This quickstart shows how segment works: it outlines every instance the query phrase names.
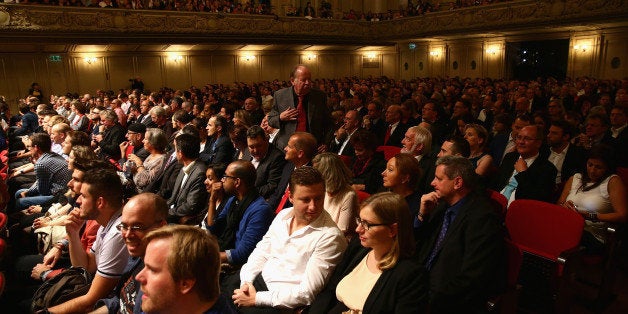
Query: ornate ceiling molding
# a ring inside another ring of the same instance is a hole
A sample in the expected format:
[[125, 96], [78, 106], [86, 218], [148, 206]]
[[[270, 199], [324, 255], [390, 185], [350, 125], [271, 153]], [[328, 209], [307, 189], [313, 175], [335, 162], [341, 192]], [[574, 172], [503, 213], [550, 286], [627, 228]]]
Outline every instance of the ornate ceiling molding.
[[486, 31], [496, 32], [509, 30], [570, 25], [582, 25], [588, 23], [601, 24], [616, 21], [624, 24], [628, 19], [628, 0], [524, 0], [501, 3], [496, 5], [474, 7], [427, 14], [423, 16], [377, 22], [362, 22], [251, 15], [231, 15], [207, 13], [62, 7], [27, 5], [0, 4], [0, 38], [10, 38], [22, 40], [31, 40], [35, 39], [61, 41], [119, 41], [125, 39], [139, 41], [206, 41], [247, 43], [274, 42], [317, 44], [351, 44], [392, 45], [395, 40], [443, 35], [463, 35]]

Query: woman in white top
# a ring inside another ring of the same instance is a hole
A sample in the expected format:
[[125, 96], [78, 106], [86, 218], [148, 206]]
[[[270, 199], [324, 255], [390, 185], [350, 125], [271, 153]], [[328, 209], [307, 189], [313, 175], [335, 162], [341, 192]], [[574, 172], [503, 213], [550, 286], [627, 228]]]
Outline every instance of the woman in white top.
[[314, 157], [313, 162], [314, 168], [320, 171], [325, 179], [326, 193], [324, 207], [329, 213], [340, 229], [348, 239], [353, 234], [355, 213], [356, 213], [358, 205], [356, 193], [351, 186], [351, 172], [338, 155], [331, 153], [323, 153]]
[[619, 176], [614, 174], [615, 170], [614, 152], [611, 147], [604, 145], [598, 145], [591, 150], [586, 165], [586, 172], [573, 175], [566, 183], [558, 203], [581, 214], [585, 219], [585, 231], [582, 238], [582, 245], [594, 252], [598, 252], [604, 248], [607, 223], [622, 223], [626, 221], [627, 215], [627, 200], [625, 187]]

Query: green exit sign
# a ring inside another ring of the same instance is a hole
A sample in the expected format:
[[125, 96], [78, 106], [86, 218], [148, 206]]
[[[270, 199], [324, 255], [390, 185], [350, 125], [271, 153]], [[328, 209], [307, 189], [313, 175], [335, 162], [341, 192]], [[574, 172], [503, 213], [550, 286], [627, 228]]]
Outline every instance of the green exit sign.
[[53, 62], [61, 62], [61, 56], [59, 55], [50, 55], [49, 58], [50, 61]]

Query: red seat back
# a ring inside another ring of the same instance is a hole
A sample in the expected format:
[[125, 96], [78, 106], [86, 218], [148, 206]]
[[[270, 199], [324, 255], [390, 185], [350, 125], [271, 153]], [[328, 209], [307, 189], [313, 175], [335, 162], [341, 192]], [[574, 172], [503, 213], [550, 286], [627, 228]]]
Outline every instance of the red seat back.
[[358, 200], [358, 204], [360, 204], [369, 197], [372, 196], [368, 193], [363, 191], [356, 191], [357, 196]]
[[508, 200], [505, 196], [498, 192], [493, 190], [488, 189], [487, 192], [489, 197], [502, 217], [502, 220], [505, 216], [508, 204]]
[[383, 153], [385, 158], [387, 161], [393, 157], [401, 151], [401, 149], [400, 147], [392, 146], [387, 146], [383, 145], [378, 147], [377, 147], [376, 151], [381, 152]]
[[533, 200], [516, 200], [511, 203], [506, 214], [506, 226], [513, 242], [517, 244], [522, 250], [547, 258], [551, 260], [556, 260], [559, 255], [563, 252], [578, 246], [583, 232], [584, 220], [582, 216], [575, 212], [561, 206], [544, 202]]

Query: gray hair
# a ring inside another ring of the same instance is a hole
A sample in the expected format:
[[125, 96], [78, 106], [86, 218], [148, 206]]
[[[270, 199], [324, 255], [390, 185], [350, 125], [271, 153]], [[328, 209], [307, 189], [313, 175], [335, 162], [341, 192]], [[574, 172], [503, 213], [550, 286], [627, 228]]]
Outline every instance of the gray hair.
[[444, 172], [449, 179], [453, 179], [457, 177], [462, 177], [465, 187], [469, 188], [473, 188], [477, 180], [477, 176], [474, 168], [470, 160], [464, 157], [460, 156], [450, 155], [452, 156], [445, 156], [438, 159], [435, 166], [443, 165], [445, 167]]

